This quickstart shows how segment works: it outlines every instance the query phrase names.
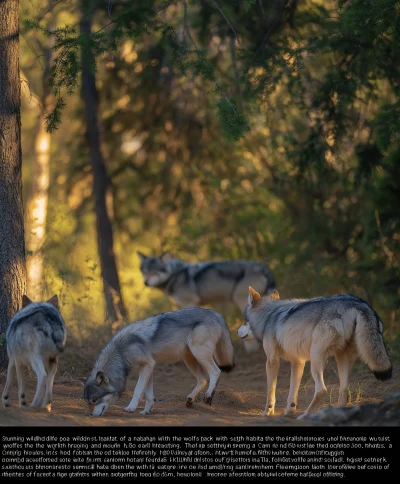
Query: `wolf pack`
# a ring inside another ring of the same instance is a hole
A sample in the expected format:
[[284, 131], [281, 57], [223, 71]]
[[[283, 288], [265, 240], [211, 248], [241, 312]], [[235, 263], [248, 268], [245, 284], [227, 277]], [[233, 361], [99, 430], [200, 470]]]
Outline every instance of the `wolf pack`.
[[[145, 285], [162, 291], [179, 305], [180, 309], [156, 315], [128, 324], [116, 333], [101, 351], [85, 383], [83, 395], [91, 415], [101, 417], [112, 404], [116, 403], [126, 389], [129, 379], [138, 368], [138, 376], [131, 400], [123, 411], [136, 412], [144, 396], [144, 407], [139, 413], [146, 415], [152, 412], [154, 404], [153, 374], [155, 365], [183, 361], [196, 380], [196, 384], [185, 400], [186, 407], [192, 407], [200, 393], [204, 391], [203, 402], [211, 406], [221, 372], [235, 370], [235, 358], [231, 332], [223, 316], [208, 306], [233, 304], [242, 312], [244, 321], [237, 333], [248, 352], [254, 350], [253, 342], [262, 346], [266, 357], [267, 397], [263, 416], [274, 416], [275, 412], [277, 380], [281, 358], [291, 363], [290, 385], [285, 415], [302, 419], [306, 418], [318, 409], [327, 393], [323, 375], [327, 360], [332, 356], [336, 360], [339, 383], [338, 406], [347, 406], [349, 393], [349, 377], [353, 364], [358, 357], [366, 364], [377, 379], [383, 381], [392, 377], [392, 364], [383, 336], [383, 324], [375, 310], [364, 300], [349, 293], [303, 299], [281, 299], [272, 272], [266, 264], [245, 260], [232, 260], [189, 263], [165, 253], [158, 256], [149, 256], [139, 252], [140, 268]], [[17, 379], [19, 406], [26, 406], [25, 367], [30, 366], [37, 376], [36, 391], [31, 406], [51, 410], [53, 385], [59, 359], [66, 346], [67, 330], [56, 295], [44, 302], [34, 302], [24, 295], [22, 299], [22, 307], [11, 319], [6, 332], [6, 340], [9, 362], [2, 400], [4, 407], [11, 407], [11, 390]], [[307, 409], [298, 409], [298, 393], [305, 366], [308, 361], [314, 384], [314, 394]]]

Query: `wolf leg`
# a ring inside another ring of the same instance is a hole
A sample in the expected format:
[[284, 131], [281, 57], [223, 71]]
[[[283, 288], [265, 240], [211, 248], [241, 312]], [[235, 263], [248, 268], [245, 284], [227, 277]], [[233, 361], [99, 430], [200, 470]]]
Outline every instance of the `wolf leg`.
[[25, 376], [25, 366], [18, 361], [16, 358], [15, 362], [15, 366], [18, 383], [18, 387], [19, 405], [21, 407], [26, 406], [26, 397]]
[[324, 369], [326, 358], [325, 354], [318, 352], [317, 355], [313, 354], [313, 350], [311, 347], [311, 371], [315, 384], [315, 392], [312, 400], [310, 404], [306, 410], [298, 419], [302, 419], [306, 417], [312, 413], [317, 407], [324, 396], [326, 395], [327, 391], [324, 381], [323, 376]]
[[50, 358], [48, 362], [46, 388], [46, 393], [45, 398], [42, 404], [44, 408], [51, 412], [52, 398], [52, 394], [54, 379], [57, 370], [58, 362], [58, 357]]
[[274, 415], [275, 406], [276, 400], [276, 389], [277, 379], [280, 363], [279, 357], [267, 358], [266, 368], [267, 380], [267, 395], [266, 406], [262, 416], [270, 416]]
[[30, 360], [32, 368], [36, 374], [37, 378], [37, 384], [35, 396], [31, 404], [31, 407], [42, 407], [45, 397], [46, 389], [46, 384], [47, 376], [45, 368], [43, 364], [42, 358], [38, 355], [34, 355]]
[[291, 361], [291, 367], [290, 388], [287, 403], [287, 407], [284, 415], [290, 416], [294, 415], [297, 408], [298, 394], [299, 388], [304, 370], [305, 362], [300, 360]]
[[12, 387], [14, 384], [16, 375], [16, 371], [15, 362], [13, 358], [9, 358], [9, 361], [7, 373], [7, 378], [5, 386], [3, 391], [2, 398], [2, 402], [4, 407], [9, 407], [10, 405], [10, 395]]
[[189, 342], [189, 347], [193, 355], [204, 369], [207, 373], [209, 377], [209, 385], [203, 399], [204, 403], [211, 405], [216, 386], [221, 375], [221, 371], [216, 364], [213, 357], [213, 351], [208, 346], [204, 344], [200, 346], [196, 346], [190, 343]]
[[134, 412], [138, 405], [144, 390], [146, 387], [149, 379], [153, 372], [155, 364], [154, 360], [151, 362], [149, 362], [141, 368], [136, 386], [134, 390], [132, 399], [128, 406], [124, 408], [124, 411], [129, 412]]
[[197, 384], [191, 393], [187, 396], [186, 403], [186, 407], [191, 407], [197, 395], [204, 389], [207, 384], [207, 379], [205, 375], [202, 367], [187, 347], [183, 359], [186, 365], [191, 372], [197, 379]]
[[343, 351], [335, 354], [335, 358], [337, 363], [340, 385], [339, 391], [338, 406], [346, 406], [349, 398], [348, 385], [348, 378], [353, 365], [357, 355], [354, 351]]
[[144, 409], [140, 412], [139, 413], [143, 415], [146, 415], [151, 413], [153, 408], [154, 400], [153, 378], [153, 374], [151, 374], [144, 390], [144, 394], [146, 399], [146, 401]]

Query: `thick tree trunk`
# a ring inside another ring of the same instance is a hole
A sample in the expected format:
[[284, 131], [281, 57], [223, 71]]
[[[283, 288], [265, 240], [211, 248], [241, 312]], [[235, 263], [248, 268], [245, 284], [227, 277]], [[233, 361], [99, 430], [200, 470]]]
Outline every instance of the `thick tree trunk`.
[[[97, 236], [103, 282], [103, 287], [106, 306], [106, 317], [112, 322], [122, 320], [126, 315], [121, 293], [114, 251], [113, 230], [110, 215], [106, 207], [112, 205], [107, 203], [112, 195], [101, 148], [100, 130], [98, 116], [98, 94], [95, 82], [95, 76], [85, 59], [85, 53], [82, 53], [82, 97], [86, 127], [86, 132], [89, 148], [90, 158], [93, 176], [93, 191], [95, 202], [95, 208], [97, 228]], [[85, 13], [82, 17], [80, 27], [81, 33], [90, 34], [92, 26], [92, 13]]]
[[21, 167], [21, 137], [20, 104], [19, 53], [19, 0], [0, 0], [0, 152], [0, 367], [5, 368], [7, 361], [5, 338], [5, 332], [11, 317], [20, 308], [22, 299], [26, 286], [25, 252]]

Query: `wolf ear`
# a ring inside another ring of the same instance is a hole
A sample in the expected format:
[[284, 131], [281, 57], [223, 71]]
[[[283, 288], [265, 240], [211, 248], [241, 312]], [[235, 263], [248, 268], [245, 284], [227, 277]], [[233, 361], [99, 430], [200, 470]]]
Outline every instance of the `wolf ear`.
[[22, 298], [22, 308], [26, 307], [27, 306], [33, 302], [34, 301], [32, 301], [25, 295], [23, 295]]
[[95, 378], [94, 383], [96, 386], [100, 386], [103, 382], [104, 383], [107, 385], [109, 385], [109, 379], [102, 371], [98, 371], [98, 372]]
[[256, 306], [261, 300], [262, 299], [261, 295], [250, 286], [249, 287], [249, 294], [248, 301], [252, 306]]
[[137, 251], [137, 255], [138, 255], [141, 261], [142, 261], [148, 257], [142, 253], [143, 252]]
[[162, 263], [167, 264], [171, 261], [173, 257], [171, 255], [169, 252], [163, 252], [159, 257]]
[[58, 296], [56, 295], [53, 296], [46, 302], [52, 305], [58, 309], [59, 309], [59, 303]]
[[267, 298], [271, 300], [278, 300], [280, 299], [280, 295], [278, 291], [275, 289], [274, 291], [267, 295]]

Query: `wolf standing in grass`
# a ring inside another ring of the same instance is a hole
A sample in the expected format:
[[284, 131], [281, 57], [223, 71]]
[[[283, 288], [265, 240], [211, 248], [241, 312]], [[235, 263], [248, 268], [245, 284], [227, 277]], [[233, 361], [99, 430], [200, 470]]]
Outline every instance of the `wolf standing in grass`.
[[14, 315], [9, 324], [6, 335], [7, 349], [9, 361], [6, 384], [2, 396], [2, 402], [5, 407], [10, 406], [10, 394], [16, 375], [18, 384], [19, 407], [26, 406], [25, 373], [25, 367], [30, 365], [36, 374], [37, 378], [37, 386], [35, 396], [32, 402], [31, 407], [42, 407], [51, 410], [53, 382], [57, 369], [59, 355], [64, 349], [66, 341], [66, 327], [59, 310], [58, 299], [56, 295], [46, 302], [32, 302], [27, 296], [23, 296], [21, 309]]
[[242, 339], [256, 339], [262, 342], [267, 358], [266, 368], [267, 378], [267, 400], [263, 416], [275, 414], [275, 393], [280, 357], [291, 362], [291, 374], [289, 395], [285, 415], [293, 415], [296, 411], [299, 387], [306, 361], [310, 361], [311, 373], [315, 383], [314, 397], [306, 410], [299, 418], [307, 417], [316, 409], [327, 391], [323, 377], [324, 367], [329, 356], [335, 356], [340, 382], [338, 405], [345, 406], [348, 398], [348, 377], [355, 360], [359, 355], [378, 379], [383, 381], [392, 378], [392, 365], [383, 338], [383, 325], [377, 313], [363, 299], [347, 294], [309, 299], [298, 299], [280, 300], [279, 294], [276, 290], [267, 297], [263, 297], [249, 286], [249, 301], [244, 314], [245, 322], [237, 332]]
[[174, 311], [152, 316], [144, 320], [135, 322], [120, 330], [102, 350], [85, 385], [84, 397], [93, 416], [101, 416], [111, 404], [117, 400], [126, 388], [127, 379], [135, 367], [139, 367], [139, 377], [130, 403], [124, 410], [128, 412], [135, 412], [144, 391], [146, 400], [144, 409], [141, 414], [151, 414], [154, 399], [153, 386], [153, 369], [157, 363], [172, 363], [182, 360], [197, 379], [197, 384], [193, 391], [186, 397], [186, 405], [190, 407], [199, 393], [203, 390], [209, 381], [209, 385], [204, 397], [204, 402], [211, 405], [213, 396], [221, 371], [230, 371], [233, 367], [233, 346], [228, 328], [222, 316], [214, 311], [201, 308], [193, 308]]

